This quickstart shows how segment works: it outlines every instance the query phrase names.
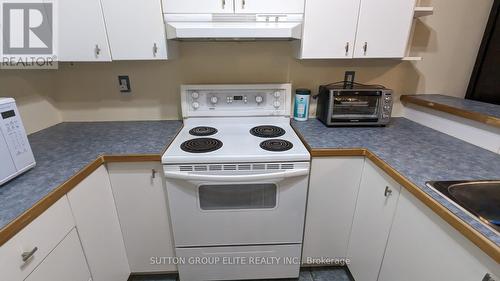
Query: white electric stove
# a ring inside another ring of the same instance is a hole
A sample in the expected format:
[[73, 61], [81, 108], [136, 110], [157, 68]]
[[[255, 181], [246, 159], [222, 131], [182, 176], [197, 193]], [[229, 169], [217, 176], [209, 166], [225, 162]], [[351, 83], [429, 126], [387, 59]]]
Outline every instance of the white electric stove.
[[310, 163], [310, 155], [290, 125], [291, 84], [266, 84], [262, 85], [187, 85], [182, 87], [181, 92], [184, 127], [166, 151], [162, 157], [177, 257], [186, 262], [179, 264], [179, 276], [182, 281], [287, 278], [296, 278], [299, 274], [307, 191]]

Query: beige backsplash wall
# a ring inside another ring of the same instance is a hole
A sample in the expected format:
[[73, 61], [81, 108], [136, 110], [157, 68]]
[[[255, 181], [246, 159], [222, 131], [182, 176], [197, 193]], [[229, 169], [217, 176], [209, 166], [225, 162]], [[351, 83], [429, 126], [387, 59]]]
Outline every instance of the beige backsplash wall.
[[[55, 98], [64, 120], [126, 120], [149, 119], [178, 119], [180, 115], [179, 86], [186, 83], [259, 83], [290, 82], [295, 87], [311, 88], [315, 92], [320, 84], [342, 80], [344, 70], [357, 70], [357, 81], [382, 83], [395, 89], [397, 93], [412, 93], [416, 91], [418, 74], [412, 64], [393, 60], [297, 61], [292, 56], [292, 44], [288, 42], [247, 42], [243, 43], [231, 42], [182, 42], [180, 46], [180, 55], [177, 60], [166, 62], [117, 62], [110, 64], [89, 64], [63, 65], [57, 75], [57, 94]], [[132, 95], [121, 95], [117, 88], [117, 77], [121, 74], [131, 75]]]
[[[250, 83], [291, 82], [295, 88], [302, 87], [311, 88], [315, 93], [320, 84], [341, 80], [345, 70], [356, 70], [358, 82], [383, 84], [395, 90], [397, 98], [402, 94], [442, 94], [464, 97], [491, 5], [493, 0], [433, 0], [422, 4], [432, 4], [435, 8], [434, 15], [418, 20], [412, 45], [412, 53], [423, 56], [425, 60], [418, 62], [403, 62], [396, 60], [314, 60], [302, 61], [294, 59], [293, 43], [287, 42], [179, 42], [179, 56], [176, 60], [154, 62], [148, 61], [61, 64], [59, 71], [47, 72], [16, 72], [0, 71], [1, 95], [19, 96], [22, 101], [20, 108], [27, 126], [33, 131], [60, 121], [133, 120], [176, 119], [180, 118], [179, 88], [182, 83]], [[131, 95], [120, 95], [117, 85], [117, 75], [130, 75], [133, 90]], [[401, 115], [403, 108], [396, 97], [395, 115]], [[25, 84], [19, 94], [17, 83]]]
[[60, 112], [56, 107], [52, 98], [54, 91], [53, 72], [47, 71], [34, 71], [6, 70], [0, 70], [0, 97], [13, 97], [15, 98], [26, 129], [28, 133], [32, 133], [53, 125], [62, 122], [62, 118]]

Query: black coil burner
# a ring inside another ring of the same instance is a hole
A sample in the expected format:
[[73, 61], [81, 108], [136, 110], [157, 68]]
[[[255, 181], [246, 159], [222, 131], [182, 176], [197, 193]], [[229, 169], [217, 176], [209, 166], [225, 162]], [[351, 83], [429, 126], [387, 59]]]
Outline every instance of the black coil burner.
[[290, 142], [285, 140], [279, 139], [274, 139], [270, 140], [267, 140], [261, 143], [260, 147], [265, 150], [275, 152], [280, 152], [290, 150], [293, 146], [294, 145]]
[[202, 153], [211, 152], [220, 149], [223, 145], [223, 143], [219, 140], [211, 138], [195, 138], [197, 139], [192, 139], [185, 142], [181, 144], [181, 149], [184, 151], [191, 153]]
[[285, 130], [281, 128], [276, 126], [267, 125], [265, 126], [261, 126], [255, 127], [250, 130], [250, 133], [255, 136], [265, 138], [274, 138], [282, 136], [287, 132]]
[[208, 136], [216, 134], [218, 131], [218, 130], [212, 127], [200, 126], [201, 127], [196, 127], [190, 130], [189, 132], [191, 135], [198, 136]]

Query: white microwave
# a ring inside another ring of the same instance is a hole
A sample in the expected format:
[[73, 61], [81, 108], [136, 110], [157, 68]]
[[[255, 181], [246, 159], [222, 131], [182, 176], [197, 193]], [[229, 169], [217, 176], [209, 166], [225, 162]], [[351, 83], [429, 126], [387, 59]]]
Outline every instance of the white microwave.
[[14, 99], [10, 98], [0, 98], [0, 185], [2, 185], [10, 180], [34, 167], [36, 163], [21, 119]]

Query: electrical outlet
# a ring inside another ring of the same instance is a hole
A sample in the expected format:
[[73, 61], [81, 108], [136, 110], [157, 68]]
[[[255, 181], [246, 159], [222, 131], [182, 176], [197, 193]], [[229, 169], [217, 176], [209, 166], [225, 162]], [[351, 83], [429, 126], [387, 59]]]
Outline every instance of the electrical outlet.
[[344, 85], [344, 89], [353, 89], [354, 85], [355, 75], [355, 71], [347, 71], [345, 72]]
[[130, 93], [131, 91], [131, 87], [130, 80], [128, 75], [121, 75], [123, 76], [118, 76], [119, 86], [119, 88], [120, 92], [125, 93]]

